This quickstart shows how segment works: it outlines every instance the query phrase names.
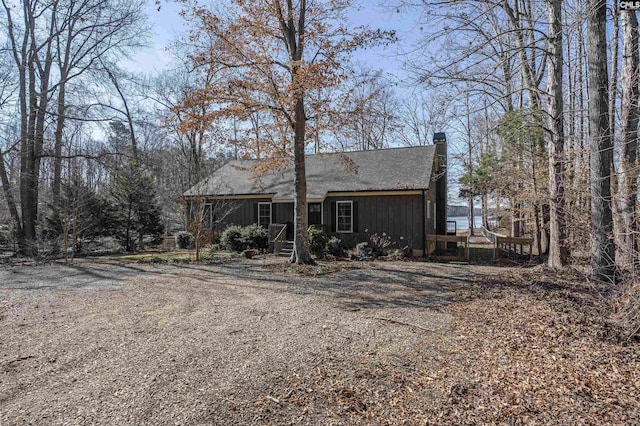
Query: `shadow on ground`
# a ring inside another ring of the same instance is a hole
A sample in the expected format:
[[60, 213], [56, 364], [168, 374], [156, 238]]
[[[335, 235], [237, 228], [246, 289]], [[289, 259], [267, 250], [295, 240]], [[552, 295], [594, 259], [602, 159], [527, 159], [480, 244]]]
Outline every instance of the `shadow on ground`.
[[348, 310], [388, 307], [436, 307], [447, 302], [451, 296], [452, 286], [467, 283], [470, 266], [422, 263], [389, 262], [353, 266], [349, 264], [341, 271], [324, 274], [297, 274], [290, 272], [275, 272], [256, 264], [245, 263], [214, 265], [145, 265], [120, 263], [116, 264], [91, 262], [73, 265], [17, 266], [0, 270], [0, 290], [120, 290], [126, 281], [133, 279], [153, 282], [154, 278], [173, 276], [177, 282], [188, 279], [205, 284], [228, 287], [250, 288], [264, 292], [287, 292], [302, 297], [309, 295], [327, 297]]

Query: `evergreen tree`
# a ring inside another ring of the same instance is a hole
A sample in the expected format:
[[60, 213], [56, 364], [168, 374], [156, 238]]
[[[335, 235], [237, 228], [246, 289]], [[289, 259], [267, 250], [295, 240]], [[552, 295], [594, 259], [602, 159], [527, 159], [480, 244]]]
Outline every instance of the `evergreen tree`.
[[135, 251], [137, 238], [138, 248], [142, 248], [144, 236], [151, 235], [157, 242], [164, 230], [162, 223], [160, 210], [152, 177], [138, 166], [131, 163], [120, 169], [116, 175], [111, 190], [117, 214], [113, 231], [116, 237], [121, 243], [127, 252]]

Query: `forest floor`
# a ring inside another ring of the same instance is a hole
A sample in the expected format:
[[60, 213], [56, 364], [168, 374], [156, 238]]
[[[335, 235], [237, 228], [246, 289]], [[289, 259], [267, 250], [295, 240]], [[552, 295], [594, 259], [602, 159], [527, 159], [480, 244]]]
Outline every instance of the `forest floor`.
[[326, 262], [314, 267], [292, 267], [283, 258], [222, 264], [147, 265], [132, 263], [83, 262], [76, 265], [0, 265], [0, 425], [178, 424], [640, 424], [640, 359], [638, 343], [620, 341], [611, 322], [606, 291], [575, 273], [553, 274], [541, 267], [520, 268], [414, 262]]

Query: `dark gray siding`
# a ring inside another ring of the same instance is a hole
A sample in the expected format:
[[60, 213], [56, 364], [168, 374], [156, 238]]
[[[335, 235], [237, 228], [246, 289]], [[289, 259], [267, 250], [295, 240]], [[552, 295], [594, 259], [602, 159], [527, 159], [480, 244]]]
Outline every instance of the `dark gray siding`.
[[285, 224], [292, 223], [294, 215], [294, 203], [274, 203], [272, 207], [275, 207], [275, 223]]
[[[380, 235], [384, 233], [390, 237], [394, 243], [394, 248], [401, 248], [408, 246], [412, 249], [422, 249], [424, 211], [422, 195], [376, 195], [374, 196], [353, 196], [327, 197], [324, 203], [324, 222], [327, 226], [329, 233], [341, 239], [348, 247], [352, 247], [359, 242], [369, 241], [371, 235], [376, 234]], [[335, 232], [336, 211], [335, 210], [335, 201], [354, 201], [354, 210], [357, 210], [357, 227], [353, 233], [341, 233]]]
[[[393, 248], [402, 248], [407, 246], [411, 249], [422, 250], [423, 246], [424, 232], [431, 234], [435, 233], [435, 223], [436, 201], [435, 190], [431, 189], [425, 192], [425, 196], [419, 195], [381, 195], [328, 197], [323, 203], [323, 224], [330, 235], [338, 237], [349, 247], [354, 247], [358, 242], [369, 241], [371, 235], [376, 234], [380, 235], [384, 233], [391, 237], [394, 243]], [[270, 199], [247, 199], [234, 201], [236, 207], [234, 211], [226, 217], [224, 226], [232, 224], [245, 226], [256, 222], [257, 202], [270, 202]], [[336, 211], [335, 210], [335, 201], [353, 201], [357, 216], [353, 223], [357, 226], [353, 233], [341, 233], [335, 232]], [[292, 227], [294, 207], [293, 203], [272, 203], [272, 222], [287, 224]]]
[[263, 199], [252, 199], [230, 200], [229, 203], [233, 207], [233, 211], [228, 215], [225, 218], [223, 222], [222, 229], [229, 225], [236, 225], [245, 226], [250, 224], [257, 223], [257, 202], [270, 202], [270, 198], [265, 198]]

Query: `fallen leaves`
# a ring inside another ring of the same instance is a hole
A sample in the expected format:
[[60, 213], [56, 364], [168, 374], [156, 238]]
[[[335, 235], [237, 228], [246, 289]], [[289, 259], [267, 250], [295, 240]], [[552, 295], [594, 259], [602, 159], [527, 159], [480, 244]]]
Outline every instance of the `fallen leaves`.
[[372, 353], [363, 359], [359, 374], [339, 374], [330, 378], [314, 377], [316, 391], [338, 407], [336, 415], [350, 423], [399, 424], [403, 423], [476, 424], [627, 424], [640, 422], [640, 358], [637, 354], [637, 345], [625, 344], [609, 335], [606, 290], [593, 286], [576, 275], [558, 276], [538, 270], [515, 275], [511, 269], [502, 276], [477, 276], [471, 284], [463, 284], [456, 290], [455, 301], [444, 309], [456, 318], [451, 331], [451, 343], [440, 353], [428, 353], [426, 358], [419, 359], [420, 352], [404, 354], [408, 362], [395, 362], [379, 353]]

